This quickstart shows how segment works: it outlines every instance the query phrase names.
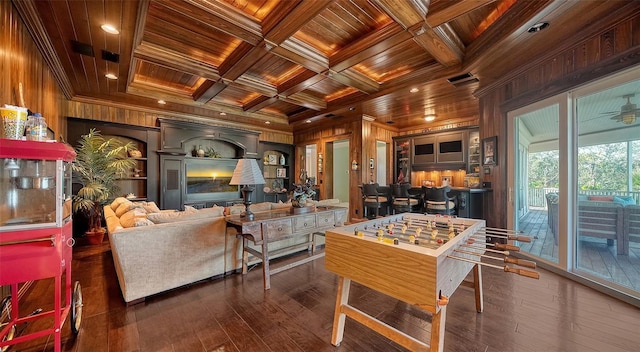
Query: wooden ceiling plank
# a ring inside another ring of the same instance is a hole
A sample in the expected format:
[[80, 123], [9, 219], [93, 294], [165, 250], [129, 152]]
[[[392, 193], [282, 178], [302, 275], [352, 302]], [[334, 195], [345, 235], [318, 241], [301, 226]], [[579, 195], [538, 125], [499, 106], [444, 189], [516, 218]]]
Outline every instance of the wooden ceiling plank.
[[216, 96], [226, 88], [227, 84], [221, 80], [216, 81], [210, 80], [205, 80], [196, 90], [193, 95], [194, 101], [201, 103], [206, 103]]
[[187, 73], [208, 79], [216, 81], [220, 78], [219, 72], [211, 65], [209, 65], [199, 60], [195, 60], [178, 52], [169, 51], [152, 43], [143, 42], [136, 50], [134, 53], [134, 57], [141, 60], [149, 62], [181, 72]]
[[117, 92], [125, 92], [129, 79], [128, 75], [133, 69], [132, 63], [134, 39], [134, 35], [131, 34], [136, 32], [137, 17], [140, 13], [139, 7], [141, 3], [137, 5], [135, 2], [121, 2], [121, 17], [118, 24], [119, 30], [128, 35], [119, 35], [119, 44], [120, 62], [118, 66], [118, 73]]
[[245, 73], [268, 52], [266, 47], [266, 43], [262, 40], [258, 45], [247, 50], [244, 47], [239, 55], [230, 55], [221, 67], [220, 74], [226, 80], [234, 81]]
[[282, 17], [276, 25], [264, 35], [265, 40], [266, 40], [274, 45], [279, 45], [290, 37], [302, 27], [309, 22], [334, 1], [332, 0], [314, 0], [312, 1], [303, 1], [289, 11], [286, 17]]
[[305, 71], [288, 80], [284, 82], [278, 86], [278, 94], [285, 97], [302, 91], [311, 86], [327, 78], [325, 74], [318, 74], [312, 71], [306, 70]]
[[425, 22], [416, 33], [414, 40], [441, 64], [448, 67], [460, 64], [463, 59], [463, 50], [462, 43], [452, 30], [446, 24], [436, 28], [430, 28]]
[[242, 12], [222, 2], [203, 0], [187, 0], [183, 1], [165, 0], [156, 0], [166, 7], [178, 11], [204, 26], [214, 28], [255, 46], [262, 40], [262, 30], [260, 24], [253, 19]]
[[544, 18], [545, 14], [549, 13], [562, 6], [566, 5], [566, 1], [556, 0], [538, 0], [536, 1], [519, 1], [514, 4], [472, 43], [467, 48], [465, 53], [464, 64], [467, 70], [471, 71], [478, 65], [481, 58], [485, 53], [491, 53], [496, 48], [504, 47], [505, 42], [519, 30], [526, 26], [528, 22], [535, 18]]
[[384, 11], [399, 24], [405, 29], [408, 29], [418, 23], [424, 22], [427, 12], [427, 6], [430, 1], [414, 0], [406, 0], [402, 1], [392, 0], [372, 0], [376, 5]]
[[265, 107], [266, 107], [275, 103], [279, 100], [278, 96], [270, 97], [264, 96], [260, 96], [247, 103], [242, 106], [243, 111], [250, 112], [255, 112], [260, 110]]
[[433, 28], [453, 20], [458, 17], [497, 0], [464, 0], [466, 1], [446, 2], [441, 2], [447, 6], [445, 7], [441, 7], [434, 11], [430, 7], [426, 17], [427, 23]]
[[404, 41], [411, 39], [411, 35], [398, 25], [392, 22], [381, 28], [339, 50], [329, 58], [329, 67], [334, 71], [339, 72], [355, 65], [370, 57], [374, 56]]
[[305, 68], [314, 72], [319, 73], [326, 71], [329, 66], [329, 60], [321, 53], [299, 41], [292, 38], [271, 49], [271, 53], [278, 56], [295, 63]]

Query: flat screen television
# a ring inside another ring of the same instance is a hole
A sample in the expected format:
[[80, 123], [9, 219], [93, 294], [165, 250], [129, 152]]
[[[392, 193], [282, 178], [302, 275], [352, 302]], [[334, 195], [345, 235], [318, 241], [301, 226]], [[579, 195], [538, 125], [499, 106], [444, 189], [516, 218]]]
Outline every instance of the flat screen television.
[[238, 199], [240, 196], [239, 185], [229, 185], [234, 170], [237, 163], [237, 159], [189, 159], [185, 160], [186, 184], [185, 183], [187, 202], [214, 200], [225, 200]]

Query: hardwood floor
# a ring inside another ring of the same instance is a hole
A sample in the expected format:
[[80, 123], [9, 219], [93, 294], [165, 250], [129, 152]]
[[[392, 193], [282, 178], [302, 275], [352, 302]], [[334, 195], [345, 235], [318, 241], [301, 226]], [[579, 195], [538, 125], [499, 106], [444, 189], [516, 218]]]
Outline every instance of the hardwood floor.
[[[615, 245], [608, 246], [605, 240], [581, 235], [578, 245], [578, 268], [604, 279], [640, 292], [640, 242], [629, 242], [629, 255], [619, 255]], [[522, 251], [554, 262], [558, 262], [558, 246], [555, 245], [553, 235], [547, 223], [547, 210], [538, 209], [529, 211], [519, 222], [519, 229], [523, 230], [526, 234], [533, 237], [534, 241], [527, 243], [520, 243]]]
[[[143, 303], [127, 307], [122, 299], [107, 242], [99, 246], [74, 248], [73, 279], [81, 281], [84, 298], [84, 316], [80, 333], [74, 338], [67, 322], [63, 330], [63, 351], [346, 351], [404, 351], [401, 347], [348, 318], [343, 342], [338, 348], [330, 344], [337, 281], [337, 277], [324, 269], [324, 258], [274, 275], [270, 292], [262, 290], [261, 267], [255, 267], [245, 276], [238, 274], [198, 283], [149, 298]], [[462, 285], [450, 299], [446, 318], [445, 351], [640, 351], [640, 309], [614, 299], [542, 269], [540, 280], [529, 279], [490, 268], [484, 268], [484, 313], [476, 313], [473, 290]], [[430, 330], [430, 314], [359, 285], [353, 284], [349, 301], [360, 310], [427, 342]], [[22, 304], [21, 316], [38, 307], [51, 310], [53, 293], [52, 280], [40, 280], [33, 287]], [[51, 336], [13, 346], [11, 351], [53, 351]], [[28, 324], [25, 332], [39, 329], [44, 320]]]

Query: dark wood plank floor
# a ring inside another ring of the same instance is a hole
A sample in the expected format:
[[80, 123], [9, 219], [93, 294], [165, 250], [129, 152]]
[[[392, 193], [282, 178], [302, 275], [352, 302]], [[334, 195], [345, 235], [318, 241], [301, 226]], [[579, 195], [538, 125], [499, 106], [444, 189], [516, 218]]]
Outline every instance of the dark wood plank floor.
[[[143, 303], [128, 307], [122, 301], [109, 248], [107, 243], [100, 246], [75, 248], [72, 277], [82, 283], [84, 298], [84, 318], [81, 331], [76, 338], [71, 334], [68, 321], [63, 330], [63, 351], [93, 352], [108, 351], [404, 351], [401, 347], [347, 318], [344, 342], [337, 348], [330, 344], [337, 280], [335, 275], [325, 270], [323, 259], [273, 275], [271, 291], [263, 291], [260, 267], [256, 267], [245, 276], [237, 274], [196, 284], [149, 298]], [[481, 315], [475, 311], [473, 290], [462, 285], [450, 299], [446, 320], [445, 351], [640, 351], [640, 309], [619, 301], [542, 269], [540, 280], [529, 279], [489, 268], [484, 268], [485, 310]], [[426, 342], [430, 332], [430, 314], [354, 283], [349, 300], [358, 308]], [[21, 311], [27, 312], [38, 307], [52, 309], [52, 280], [39, 280], [27, 296]], [[12, 347], [12, 351], [53, 351], [52, 336], [31, 341]], [[39, 329], [44, 320], [28, 325], [25, 331]]]
[[[578, 268], [604, 279], [640, 292], [640, 242], [629, 242], [629, 255], [618, 255], [616, 246], [607, 246], [606, 240], [585, 236], [580, 236], [578, 244]], [[558, 247], [555, 245], [553, 235], [548, 225], [547, 218], [547, 211], [543, 209], [532, 209], [519, 221], [519, 228], [534, 239], [531, 243], [520, 243], [522, 251], [558, 263]]]

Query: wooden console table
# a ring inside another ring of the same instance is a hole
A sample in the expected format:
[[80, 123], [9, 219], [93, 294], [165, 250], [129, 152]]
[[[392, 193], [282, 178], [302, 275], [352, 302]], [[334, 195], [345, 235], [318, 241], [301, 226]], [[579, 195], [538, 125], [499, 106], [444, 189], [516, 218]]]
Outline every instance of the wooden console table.
[[[346, 220], [348, 209], [341, 207], [319, 207], [312, 211], [300, 214], [291, 214], [290, 209], [275, 210], [255, 213], [253, 222], [239, 215], [231, 215], [226, 218], [227, 227], [235, 228], [243, 240], [243, 256], [242, 273], [246, 275], [249, 252], [262, 260], [264, 290], [270, 289], [270, 276], [277, 273], [324, 256], [324, 252], [316, 254], [315, 234], [320, 233], [338, 226], [342, 226]], [[298, 261], [270, 270], [268, 244], [296, 236], [309, 235], [314, 236], [311, 244], [312, 255]], [[261, 251], [248, 247], [248, 240], [261, 247]]]

